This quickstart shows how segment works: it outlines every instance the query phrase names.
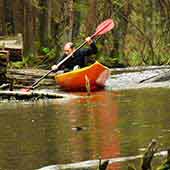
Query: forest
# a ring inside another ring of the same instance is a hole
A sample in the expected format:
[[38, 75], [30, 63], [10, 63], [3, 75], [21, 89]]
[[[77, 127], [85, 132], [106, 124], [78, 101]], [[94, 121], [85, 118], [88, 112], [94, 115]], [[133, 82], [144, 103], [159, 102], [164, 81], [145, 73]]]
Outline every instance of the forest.
[[[87, 36], [90, 36], [101, 22], [111, 17], [117, 26], [111, 31], [98, 39], [96, 43], [99, 49], [97, 56], [93, 56], [93, 60], [97, 60], [110, 67], [145, 65], [161, 65], [170, 63], [170, 0], [89, 0], [0, 0], [0, 38], [14, 36], [21, 32], [23, 39], [23, 55], [22, 62], [20, 62], [19, 66], [40, 66], [45, 68], [49, 68], [63, 52], [63, 45], [68, 41], [73, 41], [77, 46], [81, 44]], [[17, 66], [16, 62], [13, 66]]]

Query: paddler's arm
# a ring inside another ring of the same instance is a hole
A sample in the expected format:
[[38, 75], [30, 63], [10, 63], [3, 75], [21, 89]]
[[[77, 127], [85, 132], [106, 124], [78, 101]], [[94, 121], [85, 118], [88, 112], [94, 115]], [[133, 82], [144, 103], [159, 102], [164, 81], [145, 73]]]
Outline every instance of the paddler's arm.
[[57, 64], [63, 60], [67, 55], [65, 54], [63, 55], [57, 59], [57, 60], [56, 64], [51, 67], [51, 68], [54, 72], [58, 70], [64, 70], [65, 67], [63, 63], [58, 69]]
[[98, 50], [96, 46], [94, 41], [89, 37], [88, 37], [85, 39], [87, 43], [87, 44], [91, 47], [80, 50], [81, 55], [85, 56], [89, 56], [93, 54], [95, 54], [99, 51]]

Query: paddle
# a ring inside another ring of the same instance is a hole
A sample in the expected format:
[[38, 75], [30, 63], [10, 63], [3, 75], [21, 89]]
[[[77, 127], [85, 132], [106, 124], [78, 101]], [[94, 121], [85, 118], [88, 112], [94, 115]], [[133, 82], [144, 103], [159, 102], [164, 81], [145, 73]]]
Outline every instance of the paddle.
[[[89, 38], [93, 39], [106, 33], [112, 29], [115, 25], [112, 19], [108, 19], [104, 21], [96, 28], [96, 32]], [[60, 66], [70, 58], [71, 58], [74, 53], [84, 46], [87, 42], [86, 40], [84, 43], [83, 43], [78, 47], [70, 54], [57, 64], [56, 67], [57, 69], [55, 71], [57, 71]], [[30, 90], [35, 88], [37, 84], [52, 72], [54, 71], [54, 70], [51, 70], [47, 73], [34, 83], [33, 84], [33, 85], [25, 89], [22, 89], [23, 92], [26, 92]]]

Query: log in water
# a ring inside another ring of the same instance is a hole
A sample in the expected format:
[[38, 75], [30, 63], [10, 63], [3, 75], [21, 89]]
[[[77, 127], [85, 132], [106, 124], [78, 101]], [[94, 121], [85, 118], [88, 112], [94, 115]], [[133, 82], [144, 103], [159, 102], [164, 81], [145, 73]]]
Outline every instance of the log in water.
[[50, 99], [51, 97], [51, 99], [58, 98], [70, 98], [74, 96], [72, 95], [68, 95], [64, 93], [43, 91], [42, 90], [38, 91], [31, 91], [31, 90], [27, 92], [17, 91], [0, 91], [0, 98], [3, 99], [15, 99], [19, 100], [32, 99], [36, 99], [34, 100], [39, 99], [46, 98]]

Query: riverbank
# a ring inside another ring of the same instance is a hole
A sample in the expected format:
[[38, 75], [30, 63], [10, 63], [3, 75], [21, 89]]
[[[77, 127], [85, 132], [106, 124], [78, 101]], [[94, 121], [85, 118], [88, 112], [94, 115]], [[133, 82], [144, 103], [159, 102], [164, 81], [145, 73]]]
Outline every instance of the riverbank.
[[[145, 88], [161, 88], [159, 87], [166, 88], [170, 88], [170, 84], [168, 75], [169, 75], [170, 66], [149, 66], [147, 67], [137, 67], [121, 68], [117, 68], [111, 69], [112, 74], [111, 75], [110, 79], [106, 82], [106, 86], [105, 89], [108, 90], [115, 90], [113, 91], [122, 90], [138, 89]], [[34, 69], [9, 69], [7, 72], [7, 76], [12, 79], [14, 80], [14, 89], [16, 88], [20, 88], [31, 85], [32, 84], [49, 71], [50, 70]], [[54, 79], [54, 73], [52, 73], [46, 77], [42, 82], [40, 82], [39, 88], [42, 89], [57, 89], [58, 87], [55, 82]], [[164, 76], [167, 78], [155, 82], [156, 78], [162, 77]], [[166, 77], [166, 73], [168, 73], [167, 75]]]

